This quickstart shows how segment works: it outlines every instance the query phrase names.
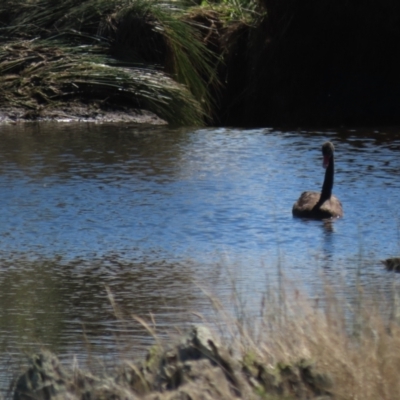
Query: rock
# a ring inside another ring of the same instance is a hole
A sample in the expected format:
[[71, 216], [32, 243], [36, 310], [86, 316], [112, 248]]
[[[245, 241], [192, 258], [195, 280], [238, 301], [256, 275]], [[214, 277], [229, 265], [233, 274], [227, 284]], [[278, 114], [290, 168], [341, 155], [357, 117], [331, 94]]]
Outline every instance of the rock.
[[16, 400], [46, 399], [67, 398], [73, 399], [75, 397], [70, 397], [66, 396], [67, 392], [66, 382], [68, 381], [69, 377], [60, 364], [56, 356], [47, 351], [44, 351], [37, 355], [33, 355], [30, 359], [30, 368], [18, 379], [15, 387], [13, 399]]
[[239, 398], [252, 399], [251, 388], [242, 375], [239, 364], [233, 360], [228, 351], [221, 345], [208, 328], [201, 326], [195, 326], [175, 344], [164, 350], [156, 346], [151, 349], [144, 363], [139, 366], [132, 364], [127, 364], [119, 371], [118, 382], [130, 386], [137, 394], [152, 393], [147, 399], [193, 399], [226, 399]]
[[330, 390], [333, 386], [332, 380], [330, 376], [318, 372], [313, 363], [305, 360], [301, 360], [292, 364], [279, 363], [276, 365], [267, 367], [263, 364], [257, 364], [257, 370], [256, 381], [260, 386], [258, 391], [264, 393], [297, 399], [315, 399], [330, 398], [331, 394]]
[[317, 371], [313, 363], [303, 360], [293, 364], [278, 364], [274, 366], [267, 366], [251, 358], [241, 364], [231, 356], [229, 352], [205, 326], [196, 326], [176, 342], [165, 349], [160, 346], [154, 346], [150, 349], [146, 359], [140, 362], [125, 361], [112, 376], [96, 377], [76, 369], [69, 371], [62, 367], [56, 356], [46, 350], [31, 357], [29, 369], [17, 380], [14, 392], [14, 400], [92, 400], [139, 400], [229, 400], [236, 399], [253, 400], [265, 398], [322, 399], [330, 399], [332, 382], [329, 377]]

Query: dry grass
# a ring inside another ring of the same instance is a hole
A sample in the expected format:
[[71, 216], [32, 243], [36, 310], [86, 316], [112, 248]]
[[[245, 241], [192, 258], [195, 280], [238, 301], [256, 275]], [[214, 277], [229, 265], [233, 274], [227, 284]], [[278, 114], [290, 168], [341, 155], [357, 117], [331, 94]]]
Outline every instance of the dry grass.
[[[229, 304], [230, 312], [226, 306], [226, 298], [222, 303], [214, 296], [207, 293], [215, 312], [215, 318], [202, 319], [204, 323], [218, 331], [223, 342], [240, 361], [243, 370], [261, 385], [253, 385], [257, 399], [288, 399], [319, 398], [314, 388], [305, 395], [289, 385], [281, 386], [274, 392], [267, 391], [259, 373], [260, 368], [274, 375], [279, 376], [277, 386], [285, 379], [283, 371], [287, 368], [294, 370], [300, 365], [313, 365], [313, 385], [321, 379], [321, 387], [326, 388], [323, 399], [398, 400], [400, 391], [400, 381], [398, 377], [400, 366], [400, 329], [395, 317], [397, 308], [397, 288], [394, 284], [392, 295], [384, 299], [378, 295], [371, 298], [364, 296], [361, 287], [352, 300], [336, 294], [333, 287], [324, 283], [323, 295], [317, 299], [302, 295], [296, 287], [285, 282], [279, 290], [273, 289], [264, 295], [259, 309], [246, 310], [240, 295], [234, 290]], [[148, 328], [148, 332], [152, 335], [157, 343], [166, 343], [165, 337], [162, 341], [152, 329]], [[139, 323], [149, 327], [142, 319], [135, 319]]]
[[[96, 385], [92, 385], [93, 394], [107, 387], [107, 393], [115, 398], [128, 398], [135, 393], [135, 398], [158, 399], [184, 398], [177, 395], [187, 392], [201, 394], [225, 384], [224, 396], [211, 398], [230, 399], [229, 387], [223, 377], [231, 376], [241, 393], [237, 398], [270, 400], [321, 399], [398, 400], [400, 391], [400, 382], [398, 375], [400, 368], [400, 331], [398, 323], [398, 289], [396, 283], [396, 274], [387, 274], [388, 279], [393, 279], [394, 284], [381, 295], [369, 295], [359, 286], [351, 286], [355, 291], [351, 298], [332, 284], [321, 282], [321, 295], [317, 298], [302, 294], [298, 282], [294, 285], [282, 279], [263, 295], [259, 307], [246, 308], [245, 302], [234, 284], [231, 298], [221, 300], [207, 293], [215, 312], [215, 318], [202, 318], [202, 322], [219, 332], [223, 344], [231, 351], [227, 351], [212, 337], [206, 339], [203, 346], [211, 356], [205, 356], [214, 360], [225, 373], [217, 376], [217, 368], [201, 361], [197, 356], [185, 363], [179, 359], [182, 352], [170, 350], [171, 339], [156, 330], [157, 324], [151, 316], [147, 322], [145, 318], [133, 316], [133, 320], [144, 328], [157, 344], [151, 349], [143, 365], [129, 360], [117, 378], [96, 379]], [[118, 307], [113, 293], [106, 290], [117, 320], [123, 321], [127, 317]], [[230, 362], [232, 353], [238, 361], [240, 369]], [[160, 379], [164, 382], [168, 390], [160, 389]], [[244, 390], [245, 386], [254, 391], [251, 396]], [[129, 390], [123, 396], [120, 390]], [[87, 380], [87, 374], [82, 374], [83, 379]], [[275, 380], [263, 378], [274, 376]], [[245, 379], [248, 386], [241, 384]], [[213, 376], [216, 380], [208, 381]], [[177, 375], [183, 379], [175, 379]]]
[[[294, 365], [303, 360], [311, 362], [319, 373], [329, 378], [333, 386], [329, 391], [335, 399], [358, 399], [363, 400], [398, 399], [400, 392], [399, 372], [400, 368], [400, 330], [395, 318], [397, 308], [396, 301], [397, 296], [395, 286], [391, 300], [365, 297], [359, 288], [360, 294], [353, 303], [335, 294], [331, 286], [325, 285], [323, 298], [313, 299], [301, 295], [300, 291], [291, 285], [284, 284], [284, 289], [273, 291], [263, 297], [260, 310], [256, 314], [253, 309], [248, 315], [241, 309], [241, 318], [232, 317], [216, 298], [212, 299], [217, 316], [216, 320], [222, 334], [228, 337], [227, 342], [232, 349], [238, 353], [244, 365], [250, 368], [260, 364], [275, 371], [281, 365]], [[236, 309], [240, 309], [240, 302], [238, 298], [233, 298], [237, 305]], [[228, 336], [225, 329], [229, 330]]]

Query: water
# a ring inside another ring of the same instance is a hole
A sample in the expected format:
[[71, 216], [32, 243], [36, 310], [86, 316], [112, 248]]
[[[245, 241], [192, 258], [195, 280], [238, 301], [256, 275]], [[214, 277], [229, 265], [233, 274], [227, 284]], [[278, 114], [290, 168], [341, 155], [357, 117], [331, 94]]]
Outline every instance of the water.
[[[364, 130], [298, 131], [219, 129], [195, 129], [138, 128], [132, 125], [48, 124], [0, 126], [0, 327], [1, 365], [14, 366], [22, 354], [42, 346], [50, 348], [66, 360], [75, 355], [83, 362], [88, 352], [106, 364], [118, 360], [121, 355], [139, 352], [152, 341], [141, 325], [132, 318], [132, 314], [155, 319], [158, 331], [183, 326], [197, 318], [190, 312], [210, 313], [210, 306], [199, 285], [206, 287], [223, 299], [231, 292], [233, 281], [242, 295], [256, 304], [268, 281], [273, 282], [279, 267], [290, 279], [300, 279], [311, 293], [321, 274], [341, 277], [351, 283], [360, 267], [368, 286], [385, 285], [390, 278], [379, 263], [380, 259], [400, 254], [400, 178], [400, 136], [395, 129]], [[334, 193], [343, 203], [345, 217], [331, 223], [293, 219], [290, 208], [303, 190], [320, 190], [324, 172], [321, 166], [321, 143], [331, 139], [336, 146], [336, 169]]]

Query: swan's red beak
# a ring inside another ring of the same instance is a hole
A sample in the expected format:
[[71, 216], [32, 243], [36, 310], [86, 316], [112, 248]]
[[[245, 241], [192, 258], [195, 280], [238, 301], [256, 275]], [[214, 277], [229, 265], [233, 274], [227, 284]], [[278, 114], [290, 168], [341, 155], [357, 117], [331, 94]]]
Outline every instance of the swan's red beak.
[[328, 155], [324, 155], [323, 158], [323, 168], [325, 168], [326, 169], [329, 165], [330, 160], [330, 156]]

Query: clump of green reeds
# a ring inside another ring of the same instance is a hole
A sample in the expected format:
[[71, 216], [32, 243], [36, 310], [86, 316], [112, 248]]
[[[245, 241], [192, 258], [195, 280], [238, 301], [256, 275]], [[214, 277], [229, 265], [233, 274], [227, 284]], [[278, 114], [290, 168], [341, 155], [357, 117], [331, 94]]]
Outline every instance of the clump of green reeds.
[[[188, 3], [164, 0], [67, 0], [62, 2], [54, 0], [33, 0], [19, 5], [19, 12], [15, 13], [11, 1], [0, 6], [0, 14], [5, 22], [0, 27], [3, 38], [0, 50], [0, 70], [3, 74], [0, 89], [3, 94], [0, 102], [19, 103], [24, 106], [28, 104], [21, 101], [32, 95], [46, 102], [64, 97], [67, 93], [71, 96], [88, 98], [95, 94], [101, 98], [125, 100], [139, 107], [146, 108], [169, 122], [183, 124], [200, 124], [210, 112], [212, 101], [208, 88], [216, 83], [215, 58], [201, 40], [198, 28], [188, 22], [184, 15]], [[24, 58], [19, 51], [13, 52], [21, 38], [28, 49]], [[12, 66], [19, 67], [20, 79], [15, 79]], [[58, 47], [59, 56], [52, 57]], [[28, 81], [34, 75], [35, 81]]]
[[221, 15], [221, 19], [227, 23], [227, 24], [241, 22], [250, 25], [254, 25], [265, 13], [265, 12], [260, 0], [203, 0], [201, 4], [203, 8], [210, 9], [219, 12]]
[[[186, 86], [200, 103], [205, 112], [209, 115], [213, 101], [210, 96], [209, 86], [217, 85], [217, 73], [214, 66], [216, 57], [204, 44], [197, 26], [191, 23], [186, 17], [186, 8], [180, 3], [162, 3], [154, 1], [137, 0], [129, 6], [121, 8], [108, 22], [103, 28], [103, 32], [115, 31], [115, 39], [111, 50], [122, 46], [127, 54], [138, 56], [143, 63], [149, 58], [153, 60], [178, 82]], [[139, 26], [145, 28], [137, 32], [131, 28]], [[138, 36], [142, 37], [140, 42], [136, 41]]]
[[66, 49], [65, 47], [27, 41], [0, 46], [0, 103], [12, 106], [35, 109], [42, 105], [53, 107], [59, 106], [61, 101], [77, 99], [95, 99], [106, 101], [110, 104], [122, 104], [134, 108], [151, 110], [167, 121], [178, 124], [201, 124], [203, 111], [198, 103], [186, 88], [164, 74], [160, 72], [142, 67], [126, 67], [114, 66], [105, 56], [84, 54], [84, 50]]

